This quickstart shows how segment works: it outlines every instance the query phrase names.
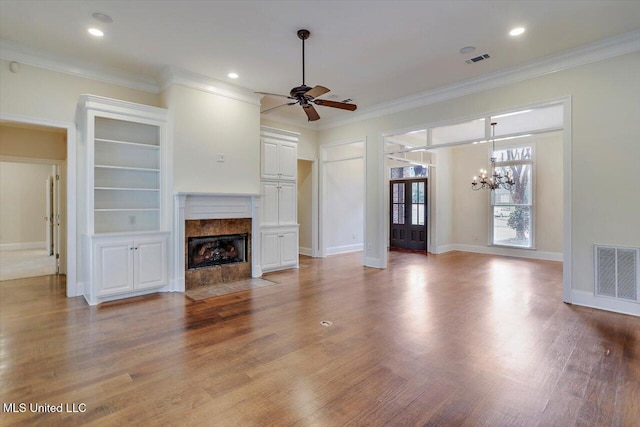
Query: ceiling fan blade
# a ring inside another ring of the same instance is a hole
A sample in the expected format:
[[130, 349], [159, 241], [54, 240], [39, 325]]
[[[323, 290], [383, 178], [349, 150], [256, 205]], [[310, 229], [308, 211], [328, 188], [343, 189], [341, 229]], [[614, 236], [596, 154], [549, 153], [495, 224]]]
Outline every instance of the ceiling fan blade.
[[357, 105], [348, 103], [325, 100], [320, 99], [318, 100], [313, 100], [314, 103], [318, 105], [342, 109], [351, 111], [355, 111], [357, 109]]
[[270, 108], [260, 112], [262, 114], [268, 113], [285, 106], [289, 106], [294, 105], [297, 103], [295, 102], [290, 102], [292, 103], [287, 103], [274, 107]]
[[303, 109], [306, 114], [308, 118], [308, 121], [315, 121], [320, 119], [319, 115], [315, 109], [311, 104], [303, 105]]
[[280, 97], [291, 99], [295, 99], [289, 96], [278, 94], [263, 92], [253, 92], [256, 94], [267, 95], [271, 96]]
[[327, 88], [319, 85], [317, 85], [305, 93], [305, 96], [309, 96], [312, 98], [316, 98], [327, 93], [331, 90]]

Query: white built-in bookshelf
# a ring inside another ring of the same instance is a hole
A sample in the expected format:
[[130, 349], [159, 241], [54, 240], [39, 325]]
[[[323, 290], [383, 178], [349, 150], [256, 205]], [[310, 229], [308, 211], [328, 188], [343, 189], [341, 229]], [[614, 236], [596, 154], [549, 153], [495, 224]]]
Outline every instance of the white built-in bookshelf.
[[79, 101], [78, 120], [81, 135], [80, 160], [87, 177], [78, 184], [84, 197], [80, 204], [84, 213], [79, 220], [84, 231], [83, 276], [86, 280], [84, 296], [90, 304], [163, 290], [168, 284], [168, 244], [170, 235], [167, 196], [168, 183], [166, 166], [168, 155], [165, 141], [166, 133], [167, 111], [159, 108], [84, 94]]
[[161, 190], [161, 151], [160, 139], [161, 131], [160, 126], [103, 117], [95, 117], [94, 142], [94, 233], [159, 230], [160, 226]]

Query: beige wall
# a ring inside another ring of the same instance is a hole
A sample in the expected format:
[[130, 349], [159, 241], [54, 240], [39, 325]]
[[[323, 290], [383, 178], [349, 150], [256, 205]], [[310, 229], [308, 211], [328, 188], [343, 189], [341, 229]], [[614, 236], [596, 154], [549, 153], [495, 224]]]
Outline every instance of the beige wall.
[[[172, 85], [162, 95], [164, 108], [169, 108], [173, 121], [173, 191], [182, 192], [240, 193], [260, 194], [260, 128], [259, 105], [253, 104], [182, 86]], [[223, 163], [217, 161], [218, 153], [223, 154], [225, 159]]]
[[54, 131], [37, 128], [17, 127], [4, 123], [0, 123], [0, 156], [62, 160], [66, 160], [66, 132]]
[[155, 106], [159, 106], [160, 99], [159, 95], [111, 84], [22, 64], [17, 74], [9, 71], [9, 61], [0, 59], [0, 112], [9, 113], [45, 119], [74, 122], [77, 103], [81, 94], [90, 94]]
[[0, 162], [0, 245], [42, 242], [46, 241], [45, 227], [46, 201], [45, 181], [52, 173], [52, 165], [40, 164]]
[[640, 197], [633, 197], [640, 192], [640, 145], [638, 141], [640, 134], [640, 52], [635, 52], [494, 89], [490, 92], [481, 92], [426, 106], [324, 130], [319, 133], [319, 144], [367, 137], [369, 142], [367, 152], [367, 174], [366, 239], [372, 246], [365, 256], [380, 259], [380, 229], [386, 225], [379, 209], [379, 167], [381, 135], [399, 129], [419, 126], [516, 108], [568, 96], [572, 96], [572, 147], [571, 158], [572, 218], [572, 288], [593, 292], [593, 244], [600, 243], [627, 246], [640, 246]]
[[310, 252], [312, 248], [312, 161], [298, 160], [297, 165], [298, 178], [297, 181], [297, 202], [298, 210], [297, 214], [299, 226], [299, 244], [300, 248]]

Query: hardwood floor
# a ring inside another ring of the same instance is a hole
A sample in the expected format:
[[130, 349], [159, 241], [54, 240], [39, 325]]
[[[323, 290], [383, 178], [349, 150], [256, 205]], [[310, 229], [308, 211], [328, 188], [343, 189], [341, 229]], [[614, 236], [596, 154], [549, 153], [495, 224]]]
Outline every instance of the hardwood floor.
[[[52, 276], [0, 282], [0, 389], [3, 405], [27, 403], [26, 413], [1, 413], [0, 425], [261, 425], [332, 426], [353, 425], [550, 426], [554, 425], [637, 426], [640, 419], [640, 319], [561, 303], [561, 263], [454, 252], [440, 256], [390, 252], [390, 268], [382, 270], [359, 267], [359, 253], [320, 259], [303, 258], [300, 269], [264, 275], [277, 285], [211, 299], [191, 301], [182, 294], [161, 294], [90, 307], [80, 298], [64, 298], [64, 282]], [[87, 411], [72, 413], [30, 413], [28, 404], [74, 405]], [[322, 319], [334, 322], [330, 327], [319, 325]]]

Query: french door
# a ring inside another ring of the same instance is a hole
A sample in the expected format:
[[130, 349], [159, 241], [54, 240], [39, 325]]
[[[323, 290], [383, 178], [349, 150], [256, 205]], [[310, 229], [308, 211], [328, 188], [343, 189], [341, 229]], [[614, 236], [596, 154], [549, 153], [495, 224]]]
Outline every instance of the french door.
[[394, 180], [390, 181], [390, 248], [406, 249], [426, 252], [427, 248], [427, 207], [426, 200], [427, 179], [400, 180]]

